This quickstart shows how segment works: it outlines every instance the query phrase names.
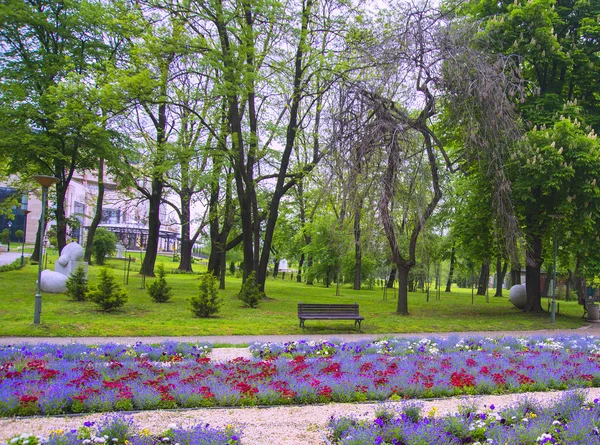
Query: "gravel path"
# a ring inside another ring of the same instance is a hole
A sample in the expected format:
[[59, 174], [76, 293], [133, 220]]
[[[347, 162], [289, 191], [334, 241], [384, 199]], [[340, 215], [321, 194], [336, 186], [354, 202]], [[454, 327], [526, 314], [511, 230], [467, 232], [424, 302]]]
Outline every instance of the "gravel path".
[[[159, 433], [167, 429], [169, 425], [191, 426], [200, 423], [207, 423], [213, 426], [224, 427], [228, 425], [236, 426], [242, 430], [242, 440], [245, 445], [323, 445], [328, 443], [323, 439], [330, 416], [354, 415], [360, 417], [372, 418], [379, 403], [333, 404], [323, 405], [299, 406], [286, 406], [262, 408], [228, 408], [158, 411], [147, 411], [132, 414], [140, 428], [147, 428], [154, 433]], [[25, 432], [38, 435], [46, 436], [53, 430], [59, 429], [66, 430], [81, 426], [86, 421], [95, 421], [101, 418], [103, 414], [78, 416], [21, 418], [0, 418], [0, 443], [5, 442], [16, 435]], [[543, 392], [537, 393], [451, 398], [424, 401], [424, 413], [436, 408], [436, 416], [456, 412], [460, 405], [473, 402], [480, 407], [495, 405], [498, 409], [515, 404], [520, 398], [527, 397], [541, 404], [549, 403], [561, 396], [562, 392]], [[244, 348], [226, 348], [213, 350], [212, 354], [213, 360], [226, 360], [237, 357], [250, 357], [249, 351]], [[600, 388], [588, 389], [588, 399], [600, 398]], [[387, 402], [392, 406], [400, 404]]]

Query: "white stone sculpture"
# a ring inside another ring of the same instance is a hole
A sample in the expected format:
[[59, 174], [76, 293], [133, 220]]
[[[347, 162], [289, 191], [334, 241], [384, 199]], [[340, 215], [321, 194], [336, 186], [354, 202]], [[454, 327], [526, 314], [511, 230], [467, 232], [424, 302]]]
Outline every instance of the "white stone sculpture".
[[87, 277], [87, 263], [82, 261], [84, 254], [83, 248], [77, 243], [73, 242], [66, 245], [63, 249], [59, 258], [55, 264], [55, 271], [47, 270], [42, 271], [41, 278], [41, 291], [49, 293], [64, 293], [66, 290], [66, 283], [68, 278], [75, 270], [79, 265], [83, 266]]
[[66, 284], [68, 276], [58, 272], [52, 271], [48, 269], [42, 271], [41, 276], [41, 291], [48, 293], [64, 293], [66, 290]]
[[509, 299], [512, 304], [519, 309], [524, 309], [526, 305], [527, 301], [527, 297], [526, 286], [521, 284], [516, 284], [511, 287], [509, 294]]

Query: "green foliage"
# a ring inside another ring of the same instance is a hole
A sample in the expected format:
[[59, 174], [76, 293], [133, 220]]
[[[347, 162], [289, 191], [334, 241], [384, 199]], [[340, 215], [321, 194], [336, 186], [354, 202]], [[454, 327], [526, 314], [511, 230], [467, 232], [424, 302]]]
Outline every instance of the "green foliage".
[[209, 273], [202, 275], [200, 281], [199, 290], [199, 294], [193, 296], [190, 300], [190, 309], [195, 316], [202, 318], [207, 318], [217, 314], [223, 303], [221, 298], [218, 293], [217, 286], [217, 281], [215, 276]]
[[158, 276], [152, 284], [148, 288], [148, 293], [153, 300], [158, 303], [163, 303], [167, 302], [172, 298], [173, 294], [172, 287], [168, 285], [165, 276], [165, 271], [163, 263], [159, 263], [157, 267], [158, 271]]
[[19, 240], [22, 240], [24, 236], [24, 231], [19, 229], [14, 232], [14, 236]]
[[10, 233], [8, 228], [6, 228], [1, 232], [0, 233], [0, 243], [4, 244], [8, 244], [9, 240]]
[[231, 260], [229, 270], [231, 274], [231, 275], [235, 275], [236, 269], [235, 262]]
[[128, 293], [116, 283], [113, 273], [108, 267], [103, 267], [99, 273], [100, 282], [96, 288], [88, 293], [88, 298], [99, 306], [105, 312], [120, 308], [128, 301]]
[[95, 234], [92, 247], [92, 252], [96, 262], [99, 265], [104, 265], [106, 257], [111, 255], [115, 253], [116, 249], [117, 238], [115, 234], [103, 228], [98, 228]]
[[[18, 258], [16, 260], [9, 264], [4, 265], [0, 267], [0, 272], [6, 272], [11, 271], [18, 270], [22, 268], [21, 264], [21, 260], [22, 259]], [[28, 259], [25, 259], [24, 265], [25, 264], [27, 264]]]
[[66, 283], [66, 295], [71, 297], [74, 301], [84, 301], [86, 298], [86, 294], [88, 291], [88, 284], [84, 267], [80, 265], [75, 270], [69, 277]]
[[246, 279], [242, 286], [238, 295], [238, 299], [242, 301], [246, 307], [255, 308], [258, 306], [259, 300], [263, 297], [256, 282], [255, 272], [252, 272]]

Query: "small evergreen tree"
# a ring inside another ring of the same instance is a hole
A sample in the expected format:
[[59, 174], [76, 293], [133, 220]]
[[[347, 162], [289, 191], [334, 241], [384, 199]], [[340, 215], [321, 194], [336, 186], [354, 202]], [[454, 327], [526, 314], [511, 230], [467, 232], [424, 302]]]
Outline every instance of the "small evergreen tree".
[[84, 301], [86, 298], [86, 294], [88, 291], [88, 281], [86, 277], [85, 271], [83, 266], [79, 265], [75, 270], [69, 277], [66, 283], [66, 295], [70, 297], [76, 301]]
[[103, 228], [98, 228], [94, 236], [92, 247], [92, 252], [97, 265], [104, 265], [106, 256], [111, 255], [115, 253], [116, 249], [117, 238], [115, 234]]
[[14, 234], [17, 239], [22, 242], [23, 240], [24, 235], [24, 231], [22, 230], [16, 230]]
[[252, 272], [246, 279], [246, 281], [242, 285], [241, 289], [238, 295], [238, 299], [239, 299], [243, 302], [245, 306], [252, 308], [256, 308], [260, 299], [262, 295], [256, 282], [255, 276], [255, 272]]
[[232, 261], [230, 263], [230, 268], [229, 268], [231, 275], [235, 275], [236, 269], [235, 263], [236, 262]]
[[163, 303], [167, 302], [172, 298], [173, 294], [172, 287], [167, 284], [165, 277], [165, 273], [164, 264], [160, 263], [157, 267], [158, 271], [158, 276], [156, 280], [148, 287], [148, 293], [153, 300], [158, 303]]
[[96, 288], [88, 293], [88, 298], [99, 306], [104, 311], [110, 311], [122, 307], [127, 302], [128, 298], [127, 292], [118, 285], [111, 270], [105, 267], [100, 270], [100, 282]]
[[190, 301], [191, 306], [191, 310], [195, 316], [202, 318], [207, 318], [216, 314], [217, 314], [222, 304], [222, 300], [218, 293], [217, 286], [217, 282], [215, 276], [208, 272], [201, 277], [199, 289], [199, 294], [192, 297]]

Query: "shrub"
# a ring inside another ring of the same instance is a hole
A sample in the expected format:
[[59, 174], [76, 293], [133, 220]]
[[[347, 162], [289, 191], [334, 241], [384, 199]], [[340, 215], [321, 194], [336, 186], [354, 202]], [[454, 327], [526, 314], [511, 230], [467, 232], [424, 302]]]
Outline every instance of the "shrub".
[[231, 274], [231, 275], [235, 275], [236, 269], [235, 262], [231, 260], [229, 270]]
[[216, 279], [214, 275], [207, 273], [202, 276], [200, 280], [199, 294], [192, 297], [190, 301], [191, 306], [191, 310], [195, 316], [202, 318], [206, 318], [211, 316], [217, 314], [222, 304], [222, 300], [219, 295], [217, 290]]
[[246, 281], [242, 285], [241, 289], [237, 297], [243, 302], [245, 306], [252, 308], [256, 308], [260, 299], [262, 296], [255, 279], [255, 274], [253, 271], [246, 279]]
[[17, 239], [22, 241], [24, 236], [24, 231], [22, 230], [16, 230], [14, 234]]
[[117, 238], [115, 234], [103, 228], [98, 228], [95, 234], [93, 241], [92, 248], [92, 252], [96, 262], [99, 265], [104, 265], [106, 256], [111, 255], [115, 253], [116, 249]]
[[9, 240], [10, 235], [9, 233], [9, 229], [5, 228], [1, 233], [0, 231], [0, 243], [7, 245]]
[[75, 270], [69, 277], [66, 283], [66, 295], [70, 297], [76, 301], [84, 301], [86, 297], [86, 293], [88, 292], [88, 282], [86, 276], [84, 267], [80, 264]]
[[158, 277], [148, 288], [148, 293], [153, 300], [158, 303], [164, 303], [168, 301], [172, 298], [173, 294], [172, 287], [168, 285], [165, 276], [165, 271], [164, 266], [161, 262], [157, 267], [158, 271]]
[[122, 307], [127, 302], [128, 298], [127, 292], [116, 283], [112, 272], [109, 268], [103, 267], [100, 272], [100, 282], [95, 290], [90, 291], [88, 294], [88, 298], [99, 306], [100, 306], [103, 311], [110, 311]]

